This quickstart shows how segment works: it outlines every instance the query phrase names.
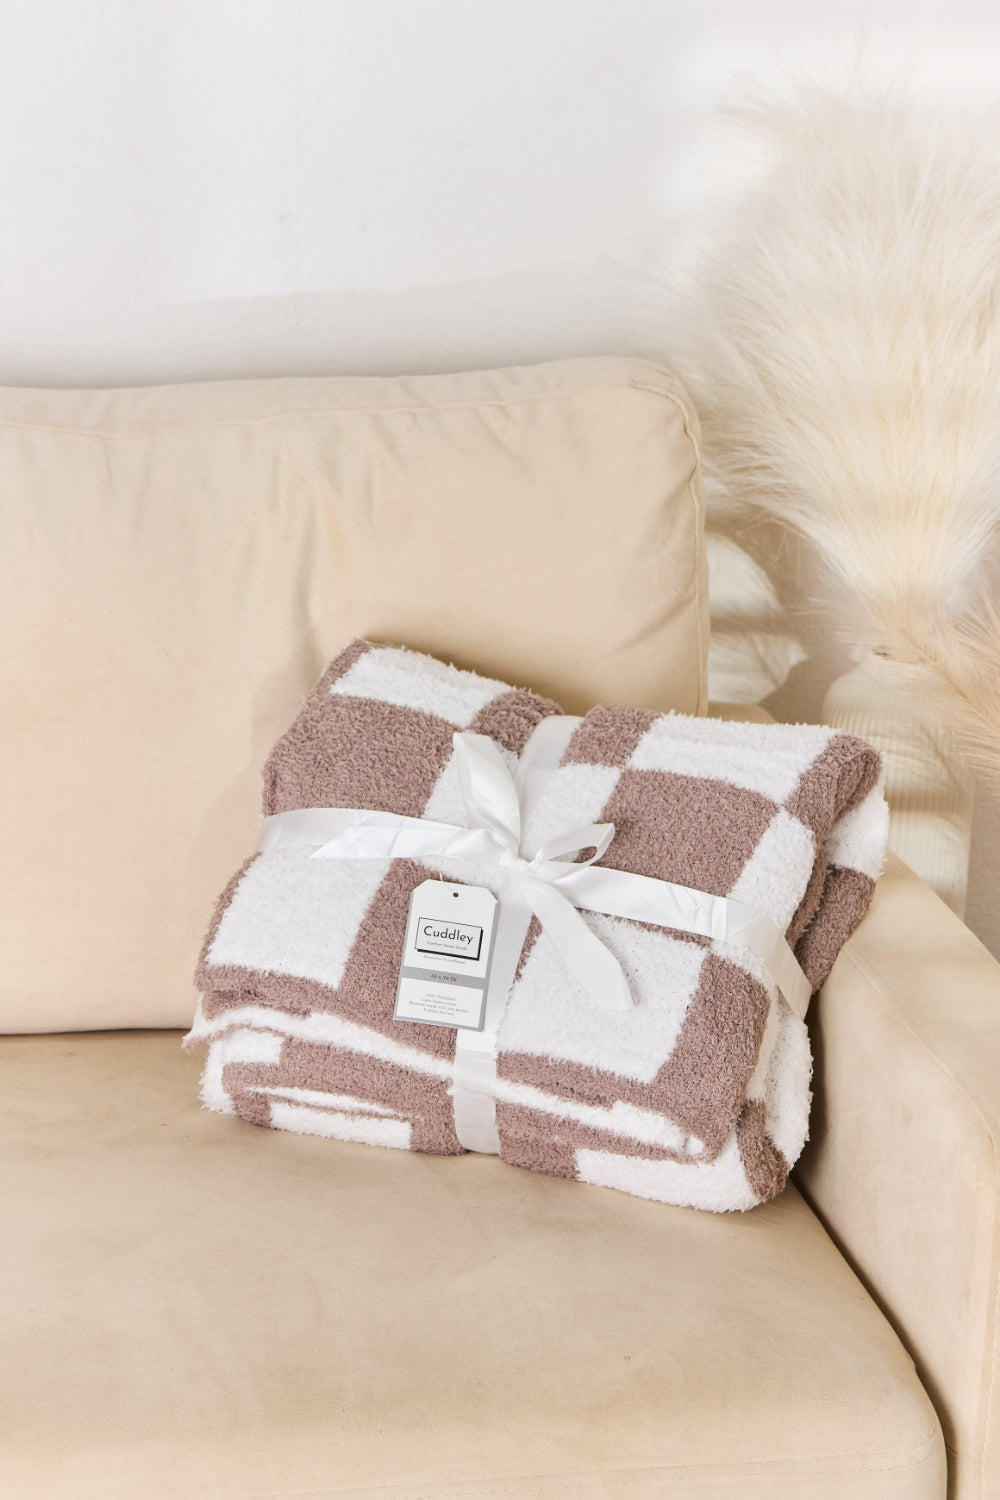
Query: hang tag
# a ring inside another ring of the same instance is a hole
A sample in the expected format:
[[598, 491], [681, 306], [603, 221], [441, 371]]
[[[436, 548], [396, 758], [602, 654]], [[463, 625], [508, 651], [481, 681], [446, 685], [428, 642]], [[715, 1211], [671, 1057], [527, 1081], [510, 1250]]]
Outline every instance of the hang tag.
[[488, 888], [428, 879], [416, 888], [411, 897], [394, 1014], [394, 1019], [480, 1031], [484, 1026], [486, 997], [498, 902]]

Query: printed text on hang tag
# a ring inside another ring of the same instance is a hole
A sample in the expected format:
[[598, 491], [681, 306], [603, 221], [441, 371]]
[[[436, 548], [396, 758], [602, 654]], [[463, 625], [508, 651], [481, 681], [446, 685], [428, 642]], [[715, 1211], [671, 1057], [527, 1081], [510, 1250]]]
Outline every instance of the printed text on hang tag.
[[416, 888], [411, 896], [393, 1019], [481, 1031], [484, 1023], [486, 995], [498, 901], [487, 888], [428, 879]]

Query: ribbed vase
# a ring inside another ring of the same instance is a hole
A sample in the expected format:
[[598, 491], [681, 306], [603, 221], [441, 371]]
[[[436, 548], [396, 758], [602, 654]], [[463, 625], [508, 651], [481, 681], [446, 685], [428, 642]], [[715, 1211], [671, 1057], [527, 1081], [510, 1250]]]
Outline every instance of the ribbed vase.
[[967, 889], [974, 781], [956, 751], [953, 734], [941, 723], [929, 692], [930, 668], [899, 660], [872, 650], [854, 668], [832, 683], [822, 706], [825, 723], [865, 739], [884, 753], [886, 765], [886, 795], [891, 811], [889, 846], [961, 917], [964, 913]]

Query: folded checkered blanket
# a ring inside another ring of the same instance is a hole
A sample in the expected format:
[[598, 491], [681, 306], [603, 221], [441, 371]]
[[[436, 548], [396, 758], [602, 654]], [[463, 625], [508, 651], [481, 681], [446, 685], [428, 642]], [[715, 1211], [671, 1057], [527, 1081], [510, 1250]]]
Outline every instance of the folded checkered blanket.
[[[496, 1119], [502, 1159], [513, 1164], [679, 1204], [717, 1210], [748, 1208], [779, 1193], [807, 1135], [811, 1057], [806, 1027], [781, 998], [761, 960], [733, 943], [584, 911], [584, 920], [622, 964], [636, 1006], [626, 1013], [601, 1010], [567, 971], [551, 940], [534, 919], [527, 932], [497, 1037]], [[392, 1019], [409, 897], [419, 883], [438, 876], [502, 890], [499, 870], [434, 859], [311, 859], [296, 848], [253, 854], [221, 895], [196, 975], [203, 996], [185, 1045], [209, 1043], [201, 1094], [206, 1105], [260, 1125], [436, 1153], [459, 1153], [452, 1106], [455, 1030]], [[814, 989], [823, 981], [846, 937], [864, 914], [884, 856], [888, 824], [877, 752], [826, 727], [743, 724], [616, 708], [596, 708], [579, 722], [558, 765], [525, 812], [522, 853], [586, 822], [614, 823], [615, 835], [600, 864], [740, 900], [777, 922]], [[373, 809], [468, 826], [452, 742], [456, 729], [490, 736], [513, 767], [539, 721], [560, 711], [553, 702], [411, 652], [357, 641], [335, 659], [265, 765], [264, 814], [307, 808]]]

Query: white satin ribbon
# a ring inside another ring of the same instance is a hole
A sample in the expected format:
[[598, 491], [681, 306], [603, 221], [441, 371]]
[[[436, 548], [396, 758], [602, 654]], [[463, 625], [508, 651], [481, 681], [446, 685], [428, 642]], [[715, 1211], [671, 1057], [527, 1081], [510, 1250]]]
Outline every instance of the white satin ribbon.
[[[615, 836], [613, 824], [589, 824], [546, 842], [530, 860], [520, 854], [521, 813], [518, 789], [496, 744], [486, 736], [457, 731], [454, 740], [463, 800], [473, 827], [360, 809], [302, 809], [265, 818], [257, 851], [313, 846], [312, 858], [440, 858], [495, 865], [504, 876], [504, 894], [513, 894], [537, 916], [568, 969], [597, 1003], [611, 1010], [627, 1011], [634, 1004], [620, 964], [580, 917], [577, 907], [704, 936], [748, 949], [760, 959], [795, 1014], [804, 1018], [812, 990], [777, 923], [741, 902], [629, 872], [593, 867]], [[589, 847], [595, 851], [584, 863], [563, 858]]]

